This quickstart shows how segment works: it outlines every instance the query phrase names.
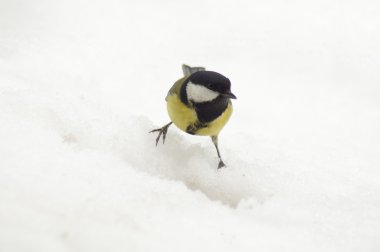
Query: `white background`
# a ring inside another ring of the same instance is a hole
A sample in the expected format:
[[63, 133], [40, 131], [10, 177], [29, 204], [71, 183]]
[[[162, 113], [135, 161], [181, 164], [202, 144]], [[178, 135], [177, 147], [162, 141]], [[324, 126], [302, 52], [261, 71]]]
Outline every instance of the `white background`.
[[[64, 1], [42, 0], [0, 0], [0, 251], [304, 251], [380, 251], [380, 15], [380, 4], [376, 1], [299, 1], [295, 0], [245, 1], [165, 1], [70, 0]], [[155, 135], [146, 133], [169, 122], [164, 99], [169, 88], [182, 74], [181, 63], [203, 66], [223, 74], [232, 80], [232, 90], [239, 99], [233, 101], [234, 114], [220, 136], [220, 149], [228, 167], [218, 171], [216, 153], [209, 138], [190, 136], [171, 126], [165, 145], [155, 146]]]

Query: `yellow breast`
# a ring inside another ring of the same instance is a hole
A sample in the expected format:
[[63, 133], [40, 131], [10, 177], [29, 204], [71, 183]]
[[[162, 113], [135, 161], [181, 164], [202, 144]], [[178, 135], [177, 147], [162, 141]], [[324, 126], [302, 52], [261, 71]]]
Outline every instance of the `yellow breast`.
[[[197, 120], [197, 116], [195, 110], [188, 107], [182, 103], [177, 94], [172, 94], [167, 96], [167, 108], [169, 116], [171, 120], [177, 127], [186, 132], [187, 127], [191, 124], [195, 123]], [[214, 136], [218, 135], [221, 130], [228, 121], [232, 113], [232, 105], [230, 101], [228, 106], [224, 112], [216, 119], [209, 123], [207, 127], [200, 129], [194, 134], [204, 136]]]

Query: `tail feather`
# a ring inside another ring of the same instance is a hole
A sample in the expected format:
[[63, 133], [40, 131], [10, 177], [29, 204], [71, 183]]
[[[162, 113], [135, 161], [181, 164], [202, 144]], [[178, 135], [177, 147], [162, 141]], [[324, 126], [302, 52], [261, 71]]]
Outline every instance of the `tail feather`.
[[195, 72], [201, 71], [205, 71], [206, 70], [205, 67], [190, 67], [189, 65], [183, 64], [182, 67], [183, 72], [184, 76], [188, 76]]

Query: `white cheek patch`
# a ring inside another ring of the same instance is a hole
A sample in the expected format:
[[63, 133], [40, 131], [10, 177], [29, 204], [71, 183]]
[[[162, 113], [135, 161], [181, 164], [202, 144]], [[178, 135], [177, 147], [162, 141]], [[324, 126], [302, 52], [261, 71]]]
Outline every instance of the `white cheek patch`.
[[213, 100], [218, 97], [219, 93], [209, 89], [204, 86], [200, 85], [197, 85], [191, 82], [190, 81], [187, 85], [186, 89], [187, 95], [188, 100], [190, 100], [197, 103], [208, 102]]

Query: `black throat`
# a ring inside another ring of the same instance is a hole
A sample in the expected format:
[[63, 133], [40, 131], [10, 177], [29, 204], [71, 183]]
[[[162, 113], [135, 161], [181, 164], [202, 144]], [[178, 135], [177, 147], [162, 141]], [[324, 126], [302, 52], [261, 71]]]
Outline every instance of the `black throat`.
[[215, 99], [209, 102], [197, 103], [192, 102], [187, 99], [186, 87], [189, 81], [187, 78], [182, 86], [180, 92], [180, 98], [183, 103], [187, 106], [195, 109], [199, 122], [206, 124], [212, 121], [218, 117], [225, 111], [228, 106], [229, 98], [226, 98], [222, 96], [219, 96]]
[[193, 105], [197, 114], [198, 120], [202, 123], [208, 123], [214, 120], [220, 116], [226, 109], [228, 106], [229, 99], [222, 96], [218, 96], [217, 98], [209, 102], [199, 103], [193, 103]]

